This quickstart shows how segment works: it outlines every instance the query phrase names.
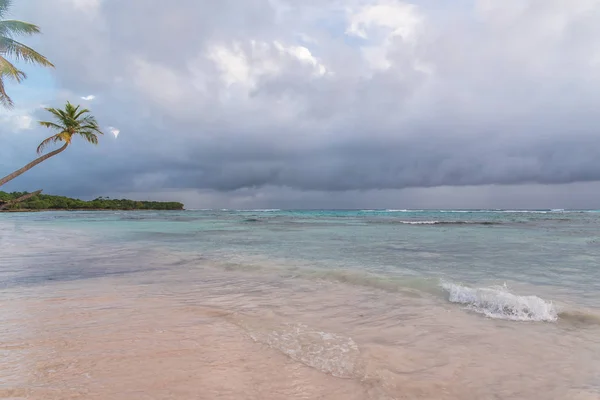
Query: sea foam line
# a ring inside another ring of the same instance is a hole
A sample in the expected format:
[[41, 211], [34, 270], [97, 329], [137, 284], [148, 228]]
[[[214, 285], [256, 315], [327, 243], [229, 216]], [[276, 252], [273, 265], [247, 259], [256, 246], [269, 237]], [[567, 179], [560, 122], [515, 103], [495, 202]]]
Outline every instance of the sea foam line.
[[401, 220], [392, 222], [397, 223], [411, 225], [501, 225], [501, 222], [491, 221], [475, 221], [477, 220], [469, 221], [449, 221], [427, 220]]

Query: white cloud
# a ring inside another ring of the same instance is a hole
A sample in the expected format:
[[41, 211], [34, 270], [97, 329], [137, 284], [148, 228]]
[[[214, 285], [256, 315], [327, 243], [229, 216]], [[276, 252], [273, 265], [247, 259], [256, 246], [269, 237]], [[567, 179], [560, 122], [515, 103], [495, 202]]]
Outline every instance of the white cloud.
[[31, 116], [27, 115], [21, 115], [19, 116], [13, 117], [13, 123], [16, 128], [22, 130], [27, 130], [32, 128], [32, 123], [33, 119]]
[[231, 46], [213, 45], [208, 52], [208, 58], [210, 59], [217, 65], [221, 72], [221, 78], [226, 85], [230, 86], [236, 83], [239, 83], [243, 85], [249, 85], [252, 83], [250, 74], [251, 74], [249, 62], [245, 53], [241, 48], [239, 43], [235, 43]]
[[89, 96], [84, 96], [80, 98], [86, 101], [90, 101], [95, 99], [95, 96], [93, 95], [87, 95]]
[[314, 67], [314, 73], [317, 75], [323, 75], [327, 72], [327, 68], [315, 58], [308, 48], [301, 46], [285, 46], [276, 40], [273, 44], [277, 50], [281, 53], [288, 54], [296, 58], [300, 61], [313, 67]]
[[415, 34], [417, 29], [421, 22], [421, 18], [415, 5], [391, 0], [382, 0], [374, 4], [369, 4], [350, 14], [349, 19], [349, 25], [346, 32], [349, 34], [368, 39], [377, 34], [376, 30], [383, 28], [390, 32], [386, 35], [401, 36], [406, 40], [411, 39]]
[[[391, 68], [393, 63], [389, 53], [397, 46], [396, 39], [401, 38], [403, 44], [409, 47], [416, 44], [419, 30], [423, 23], [423, 18], [415, 5], [391, 0], [381, 0], [349, 12], [346, 34], [366, 39], [366, 43], [362, 48], [363, 56], [373, 69], [384, 70]], [[425, 63], [414, 60], [416, 64], [422, 65]]]
[[120, 132], [120, 130], [114, 127], [110, 126], [108, 128], [110, 133], [112, 133], [115, 137], [116, 139], [119, 136]]
[[238, 84], [249, 90], [256, 87], [257, 82], [263, 77], [276, 75], [283, 72], [294, 64], [309, 66], [312, 71], [312, 75], [316, 77], [324, 75], [328, 70], [311, 52], [308, 48], [301, 46], [287, 45], [277, 40], [271, 42], [251, 40], [247, 42], [235, 42], [229, 46], [220, 44], [210, 46], [207, 53], [207, 58], [214, 62], [220, 72], [221, 79], [226, 86]]
[[15, 110], [13, 111], [7, 111], [4, 115], [0, 115], [0, 119], [1, 125], [5, 125], [10, 127], [14, 131], [18, 131], [29, 130], [33, 128], [33, 119], [31, 115], [25, 110]]

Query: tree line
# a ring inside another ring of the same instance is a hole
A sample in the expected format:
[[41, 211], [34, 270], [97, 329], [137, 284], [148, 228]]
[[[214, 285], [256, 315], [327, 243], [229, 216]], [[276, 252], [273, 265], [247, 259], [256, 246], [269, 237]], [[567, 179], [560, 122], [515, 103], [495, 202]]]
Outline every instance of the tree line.
[[126, 199], [110, 199], [106, 197], [99, 197], [91, 201], [87, 201], [63, 196], [47, 195], [39, 193], [35, 193], [30, 197], [17, 203], [11, 204], [15, 200], [24, 197], [31, 193], [25, 192], [15, 192], [9, 193], [0, 191], [0, 209], [4, 208], [9, 211], [25, 211], [29, 210], [33, 211], [48, 210], [183, 210], [184, 204], [176, 202], [139, 201]]

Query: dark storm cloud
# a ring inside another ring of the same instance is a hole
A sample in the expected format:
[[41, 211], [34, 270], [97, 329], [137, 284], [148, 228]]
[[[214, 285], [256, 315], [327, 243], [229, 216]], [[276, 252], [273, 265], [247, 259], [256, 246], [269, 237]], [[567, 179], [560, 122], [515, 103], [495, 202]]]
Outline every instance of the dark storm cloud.
[[[122, 193], [202, 190], [231, 191], [282, 188], [300, 193], [307, 190], [324, 193], [412, 188], [526, 184], [562, 184], [600, 180], [600, 116], [600, 52], [596, 49], [600, 38], [600, 5], [593, 1], [485, 1], [433, 10], [431, 2], [417, 2], [414, 9], [386, 0], [306, 2], [294, 1], [180, 1], [166, 7], [164, 1], [67, 0], [34, 1], [18, 10], [24, 19], [36, 21], [44, 30], [44, 39], [37, 47], [57, 64], [56, 77], [61, 89], [56, 102], [93, 93], [97, 98], [89, 104], [102, 124], [120, 128], [118, 140], [108, 134], [97, 149], [80, 143], [7, 188], [38, 188], [79, 196]], [[0, 128], [0, 138], [12, 137], [12, 147], [0, 150], [5, 159], [27, 161], [44, 132], [37, 128], [19, 133], [18, 145], [5, 125]]]

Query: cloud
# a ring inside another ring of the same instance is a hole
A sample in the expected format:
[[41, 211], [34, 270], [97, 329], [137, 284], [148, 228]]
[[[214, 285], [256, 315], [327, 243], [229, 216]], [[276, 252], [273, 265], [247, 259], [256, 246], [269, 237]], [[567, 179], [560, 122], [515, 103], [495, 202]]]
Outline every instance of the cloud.
[[95, 96], [93, 95], [87, 95], [89, 96], [84, 96], [80, 98], [86, 101], [90, 101], [95, 99]]
[[112, 127], [108, 127], [109, 131], [109, 132], [113, 134], [116, 139], [120, 133], [120, 130], [116, 128], [111, 126]]
[[15, 134], [24, 131], [30, 130], [34, 128], [34, 120], [33, 116], [34, 110], [24, 107], [18, 107], [18, 108], [7, 110], [2, 110], [0, 113], [0, 124], [3, 128], [0, 128], [0, 138], [4, 132], [5, 134], [9, 132]]
[[32, 129], [32, 124], [33, 120], [30, 115], [9, 115], [11, 114], [0, 117], [1, 122], [2, 121], [13, 129], [19, 131]]
[[[596, 45], [600, 39], [600, 4], [594, 0], [517, 0], [444, 3], [379, 0], [262, 0], [236, 1], [182, 0], [166, 8], [159, 0], [95, 1], [92, 14], [77, 7], [62, 7], [57, 11], [44, 0], [33, 0], [18, 13], [41, 26], [45, 34], [37, 47], [56, 64], [57, 87], [69, 93], [93, 92], [104, 101], [95, 103], [92, 111], [100, 123], [110, 123], [127, 132], [118, 142], [103, 140], [97, 148], [79, 143], [55, 161], [52, 169], [33, 172], [14, 185], [44, 185], [66, 194], [143, 193], [198, 193], [198, 199], [235, 200], [241, 192], [253, 194], [247, 202], [292, 202], [329, 203], [329, 196], [346, 205], [353, 199], [376, 202], [378, 195], [387, 200], [423, 189], [433, 196], [453, 191], [467, 203], [475, 188], [520, 187], [510, 192], [535, 202], [543, 200], [534, 189], [552, 185], [568, 192], [570, 185], [600, 180], [600, 115], [600, 53]], [[33, 144], [23, 139], [10, 150], [25, 157]], [[478, 196], [482, 206], [495, 200]], [[30, 137], [42, 136], [35, 128]], [[68, 168], [75, 163], [83, 168]]]

